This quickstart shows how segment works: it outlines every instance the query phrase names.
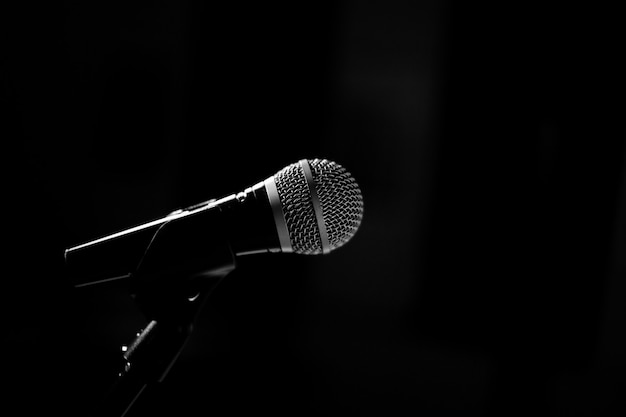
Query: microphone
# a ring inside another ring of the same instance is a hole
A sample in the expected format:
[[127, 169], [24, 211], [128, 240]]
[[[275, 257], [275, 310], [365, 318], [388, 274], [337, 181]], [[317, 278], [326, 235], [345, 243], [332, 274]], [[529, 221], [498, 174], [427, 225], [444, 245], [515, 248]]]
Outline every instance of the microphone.
[[238, 193], [216, 200], [211, 200], [172, 213], [162, 218], [79, 245], [66, 249], [65, 254], [66, 266], [75, 286], [79, 287], [129, 277], [137, 271], [146, 255], [150, 255], [150, 270], [159, 273], [203, 274], [210, 273], [212, 253], [219, 252], [224, 260], [224, 251], [230, 251], [229, 257], [263, 253], [326, 254], [344, 245], [356, 234], [363, 217], [363, 198], [358, 185], [349, 172], [339, 164], [325, 159], [304, 159], [287, 166], [272, 176]]

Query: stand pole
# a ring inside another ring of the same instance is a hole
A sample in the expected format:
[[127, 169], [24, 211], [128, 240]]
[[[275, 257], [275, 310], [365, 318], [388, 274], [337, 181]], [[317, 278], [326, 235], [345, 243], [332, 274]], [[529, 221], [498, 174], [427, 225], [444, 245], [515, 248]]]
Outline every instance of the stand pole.
[[144, 329], [140, 330], [130, 345], [121, 347], [120, 369], [117, 380], [101, 405], [92, 415], [96, 417], [124, 417], [140, 396], [149, 391], [155, 385], [163, 381], [183, 349], [192, 332], [195, 318], [212, 290], [216, 284], [208, 288], [204, 288], [197, 296], [185, 299], [181, 308], [176, 315], [164, 318], [151, 319]]

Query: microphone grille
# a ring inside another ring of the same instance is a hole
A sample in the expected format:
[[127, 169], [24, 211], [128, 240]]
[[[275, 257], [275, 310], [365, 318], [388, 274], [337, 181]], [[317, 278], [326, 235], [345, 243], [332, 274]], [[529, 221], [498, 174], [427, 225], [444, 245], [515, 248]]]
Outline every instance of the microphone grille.
[[280, 200], [293, 252], [301, 254], [317, 254], [326, 253], [342, 246], [353, 237], [360, 225], [363, 215], [363, 201], [361, 192], [355, 180], [345, 168], [334, 162], [323, 159], [303, 160], [285, 167], [273, 177]]

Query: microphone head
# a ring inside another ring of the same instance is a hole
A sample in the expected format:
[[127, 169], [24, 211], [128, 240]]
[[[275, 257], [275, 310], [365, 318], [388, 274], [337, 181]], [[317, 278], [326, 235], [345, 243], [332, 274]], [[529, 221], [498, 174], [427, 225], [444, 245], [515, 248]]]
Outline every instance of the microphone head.
[[265, 182], [273, 209], [282, 251], [303, 254], [325, 254], [342, 246], [352, 238], [361, 224], [363, 213], [363, 200], [361, 192], [356, 182], [348, 171], [337, 163], [323, 159], [304, 160], [285, 167]]

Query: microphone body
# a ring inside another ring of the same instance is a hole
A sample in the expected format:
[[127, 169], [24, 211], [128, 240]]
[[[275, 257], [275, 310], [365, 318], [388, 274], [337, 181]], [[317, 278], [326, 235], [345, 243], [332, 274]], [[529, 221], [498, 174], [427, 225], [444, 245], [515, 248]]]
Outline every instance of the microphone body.
[[307, 254], [326, 254], [343, 245], [353, 237], [360, 225], [363, 213], [363, 203], [360, 189], [352, 177], [342, 166], [324, 159], [302, 160], [282, 169], [274, 175], [241, 192], [217, 200], [213, 200], [174, 212], [163, 218], [67, 249], [65, 253], [66, 265], [74, 285], [78, 287], [128, 277], [137, 273], [143, 276], [181, 274], [192, 277], [196, 275], [224, 275], [224, 271], [234, 268], [236, 256], [272, 252]]

